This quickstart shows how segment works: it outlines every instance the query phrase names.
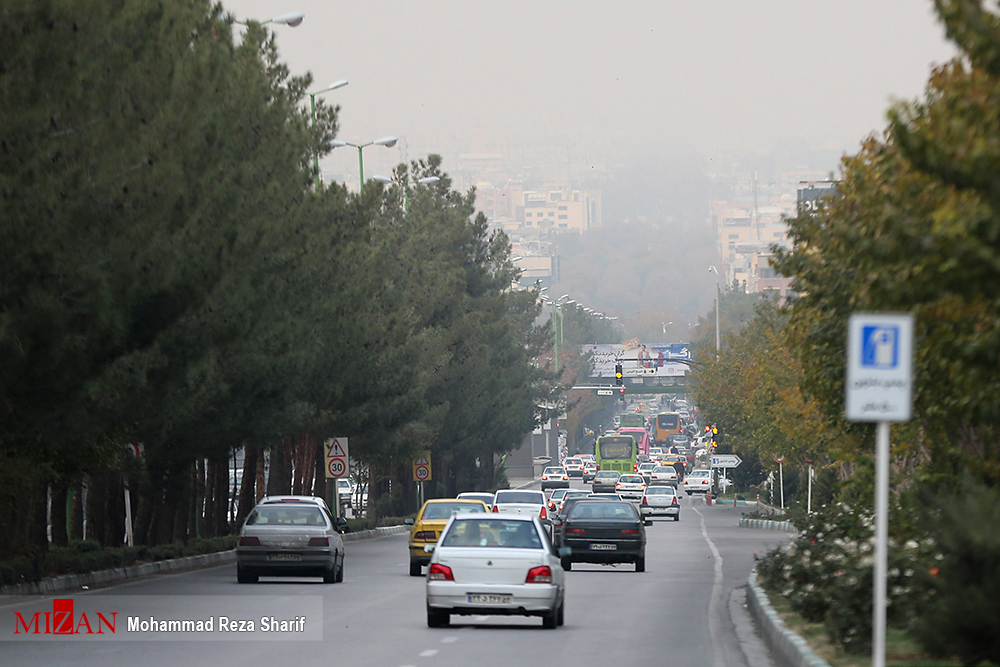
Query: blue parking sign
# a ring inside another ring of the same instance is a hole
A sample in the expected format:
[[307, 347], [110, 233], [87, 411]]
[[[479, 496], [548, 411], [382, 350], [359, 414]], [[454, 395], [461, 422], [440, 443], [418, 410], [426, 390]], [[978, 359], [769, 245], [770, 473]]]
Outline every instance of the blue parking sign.
[[912, 403], [913, 315], [904, 313], [854, 313], [849, 317], [848, 331], [845, 415], [849, 421], [908, 421], [911, 417]]
[[878, 326], [863, 326], [862, 331], [862, 348], [861, 363], [863, 367], [888, 370], [897, 368], [899, 361], [899, 345], [900, 335], [898, 326], [876, 325]]

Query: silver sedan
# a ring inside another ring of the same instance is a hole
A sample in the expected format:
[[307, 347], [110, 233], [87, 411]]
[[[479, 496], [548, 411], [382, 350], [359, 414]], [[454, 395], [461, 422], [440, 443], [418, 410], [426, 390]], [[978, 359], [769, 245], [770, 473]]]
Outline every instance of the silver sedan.
[[325, 583], [338, 583], [344, 580], [344, 542], [338, 531], [338, 524], [325, 506], [302, 502], [276, 502], [256, 506], [247, 517], [241, 530], [237, 550], [237, 579], [239, 583], [257, 583], [259, 576], [322, 576]]
[[545, 628], [552, 629], [564, 623], [565, 575], [558, 552], [553, 549], [539, 520], [534, 517], [508, 514], [487, 516], [466, 514], [453, 516], [446, 526], [438, 543], [434, 546], [426, 583], [427, 623], [429, 627], [443, 627], [449, 624], [451, 615], [508, 615], [541, 616]]
[[680, 513], [679, 497], [676, 490], [673, 486], [651, 486], [646, 488], [645, 492], [639, 506], [640, 512], [644, 519], [659, 515], [670, 517], [675, 521], [679, 521]]

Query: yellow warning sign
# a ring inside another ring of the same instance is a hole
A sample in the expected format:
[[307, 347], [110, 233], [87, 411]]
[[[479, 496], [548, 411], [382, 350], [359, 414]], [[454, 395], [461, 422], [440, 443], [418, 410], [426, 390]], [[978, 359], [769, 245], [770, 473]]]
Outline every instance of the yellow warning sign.
[[431, 460], [429, 452], [422, 452], [415, 457], [412, 462], [413, 472], [413, 477], [414, 481], [422, 482], [431, 480]]

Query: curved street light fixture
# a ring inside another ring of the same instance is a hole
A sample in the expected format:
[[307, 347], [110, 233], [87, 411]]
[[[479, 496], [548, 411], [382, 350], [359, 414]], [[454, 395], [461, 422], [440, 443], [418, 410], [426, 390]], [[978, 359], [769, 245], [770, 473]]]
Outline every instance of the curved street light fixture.
[[[348, 85], [348, 80], [338, 80], [323, 89], [316, 91], [307, 93], [310, 98], [310, 105], [311, 123], [314, 127], [316, 123], [315, 111], [316, 101], [317, 96]], [[318, 156], [318, 152], [314, 151], [315, 188], [318, 190], [320, 185], [320, 180]]]
[[376, 140], [361, 144], [357, 144], [349, 142], [335, 141], [329, 142], [332, 148], [347, 146], [358, 148], [360, 181], [359, 190], [363, 191], [364, 180], [363, 153], [363, 149], [369, 146], [376, 145], [390, 148], [396, 145], [398, 139], [394, 136], [387, 136]]
[[[272, 23], [286, 25], [293, 28], [298, 26], [304, 21], [304, 13], [300, 12], [288, 12], [260, 22], [260, 25], [266, 25]], [[249, 22], [233, 19], [233, 22], [245, 26]]]

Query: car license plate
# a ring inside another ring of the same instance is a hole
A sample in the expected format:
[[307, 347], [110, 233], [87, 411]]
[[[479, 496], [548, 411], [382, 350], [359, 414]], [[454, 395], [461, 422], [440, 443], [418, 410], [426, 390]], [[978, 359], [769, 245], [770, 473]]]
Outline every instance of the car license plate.
[[511, 604], [513, 600], [513, 596], [509, 594], [467, 594], [468, 603], [473, 604]]
[[589, 546], [591, 550], [617, 550], [617, 545], [612, 543], [593, 543]]
[[268, 554], [267, 559], [269, 561], [301, 561], [301, 554]]

